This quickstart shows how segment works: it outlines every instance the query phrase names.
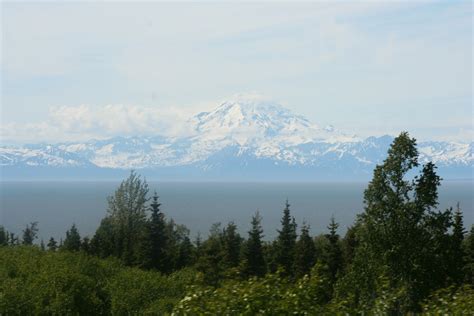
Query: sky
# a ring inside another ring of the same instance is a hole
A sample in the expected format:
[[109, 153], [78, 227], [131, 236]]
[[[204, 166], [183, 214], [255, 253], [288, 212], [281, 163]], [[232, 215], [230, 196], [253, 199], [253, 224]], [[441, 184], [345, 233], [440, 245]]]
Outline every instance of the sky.
[[341, 130], [363, 136], [394, 134], [406, 129], [419, 140], [473, 141], [472, 1], [304, 2], [98, 2], [44, 2], [2, 1], [1, 6], [1, 121], [0, 136], [3, 143], [59, 142], [132, 135], [177, 133], [188, 117], [202, 111], [210, 110], [237, 93], [259, 93], [322, 126], [330, 124]]

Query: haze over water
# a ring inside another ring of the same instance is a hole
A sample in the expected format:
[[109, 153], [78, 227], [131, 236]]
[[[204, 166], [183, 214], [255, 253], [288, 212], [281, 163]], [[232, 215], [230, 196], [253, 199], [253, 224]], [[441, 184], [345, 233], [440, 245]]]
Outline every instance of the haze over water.
[[[251, 217], [257, 209], [262, 216], [265, 239], [273, 239], [279, 226], [285, 199], [289, 199], [291, 212], [300, 227], [303, 220], [311, 225], [312, 234], [324, 233], [332, 214], [340, 224], [340, 233], [344, 234], [347, 226], [352, 224], [356, 217], [363, 209], [363, 193], [368, 183], [185, 183], [181, 182], [167, 183], [150, 181], [150, 193], [156, 190], [160, 197], [161, 207], [167, 218], [173, 218], [177, 224], [184, 224], [190, 229], [193, 239], [199, 231], [205, 237], [212, 223], [220, 222], [224, 225], [229, 221], [234, 221], [238, 226], [240, 233], [246, 236]], [[120, 182], [116, 181], [104, 181], [100, 182], [0, 182], [0, 225], [19, 235], [27, 223], [38, 221], [40, 238], [47, 240], [51, 236], [57, 238], [64, 237], [66, 231], [74, 222], [78, 227], [82, 236], [93, 235], [101, 220], [106, 215], [107, 203], [107, 196], [112, 195]], [[466, 228], [474, 223], [473, 182], [443, 181], [439, 194], [439, 209], [443, 210], [460, 202], [464, 215], [464, 221]]]

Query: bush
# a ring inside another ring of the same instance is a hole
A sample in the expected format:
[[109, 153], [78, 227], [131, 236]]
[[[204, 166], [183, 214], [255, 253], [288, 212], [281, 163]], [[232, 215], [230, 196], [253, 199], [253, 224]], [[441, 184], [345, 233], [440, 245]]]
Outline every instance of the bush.
[[471, 315], [474, 311], [474, 286], [466, 284], [460, 287], [453, 286], [439, 290], [432, 294], [429, 299], [422, 304], [423, 313], [427, 315]]
[[164, 276], [159, 273], [124, 267], [118, 260], [95, 258], [79, 252], [46, 252], [32, 246], [25, 247], [0, 247], [0, 315], [88, 315], [111, 314], [118, 315], [127, 314], [163, 314], [170, 313], [174, 306], [184, 295], [187, 286], [196, 279], [195, 270], [185, 269], [168, 276]]

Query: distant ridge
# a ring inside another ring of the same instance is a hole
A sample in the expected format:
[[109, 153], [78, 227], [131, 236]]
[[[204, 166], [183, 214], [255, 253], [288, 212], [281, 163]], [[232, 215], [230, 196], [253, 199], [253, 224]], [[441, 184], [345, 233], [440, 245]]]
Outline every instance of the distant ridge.
[[[296, 181], [303, 180], [345, 179], [349, 180], [368, 179], [375, 165], [383, 160], [393, 137], [389, 136], [361, 138], [343, 133], [332, 126], [321, 127], [302, 116], [295, 114], [274, 101], [256, 94], [241, 94], [223, 102], [212, 111], [199, 113], [188, 120], [191, 135], [176, 138], [153, 136], [116, 137], [105, 140], [93, 140], [85, 142], [73, 142], [43, 145], [35, 144], [18, 147], [0, 146], [0, 163], [3, 178], [11, 179], [29, 177], [35, 178], [41, 174], [49, 174], [54, 178], [76, 178], [81, 175], [93, 178], [112, 177], [130, 169], [140, 169], [161, 179], [214, 179], [227, 180], [246, 179], [250, 180], [275, 179]], [[472, 179], [474, 170], [473, 143], [463, 143], [427, 141], [418, 144], [421, 162], [432, 161], [437, 165], [442, 176], [449, 179]]]

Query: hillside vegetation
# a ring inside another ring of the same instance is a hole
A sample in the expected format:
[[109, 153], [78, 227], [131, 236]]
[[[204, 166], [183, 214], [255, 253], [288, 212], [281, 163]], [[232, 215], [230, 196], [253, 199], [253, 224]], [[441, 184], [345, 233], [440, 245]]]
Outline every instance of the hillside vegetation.
[[213, 224], [206, 239], [189, 240], [189, 229], [167, 218], [161, 211], [157, 192], [150, 197], [147, 183], [133, 171], [108, 200], [108, 212], [93, 237], [82, 237], [74, 224], [67, 230], [64, 240], [37, 241], [38, 223], [30, 223], [19, 236], [0, 227], [0, 315], [289, 315], [403, 315], [417, 313], [429, 315], [472, 315], [474, 311], [474, 226], [466, 233], [460, 207], [437, 211], [438, 190], [441, 180], [433, 163], [419, 165], [416, 141], [403, 132], [393, 142], [383, 163], [375, 168], [372, 179], [364, 193], [365, 209], [342, 237], [338, 233], [338, 223], [333, 217], [325, 235], [311, 236], [308, 222], [297, 228], [288, 200], [284, 208], [277, 238], [269, 243], [263, 240], [262, 219], [258, 212], [251, 218], [251, 229], [246, 236], [241, 236], [235, 223]]

